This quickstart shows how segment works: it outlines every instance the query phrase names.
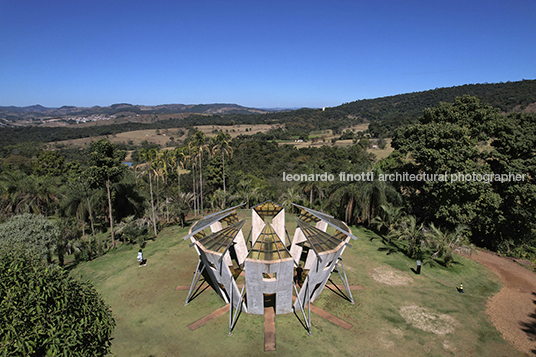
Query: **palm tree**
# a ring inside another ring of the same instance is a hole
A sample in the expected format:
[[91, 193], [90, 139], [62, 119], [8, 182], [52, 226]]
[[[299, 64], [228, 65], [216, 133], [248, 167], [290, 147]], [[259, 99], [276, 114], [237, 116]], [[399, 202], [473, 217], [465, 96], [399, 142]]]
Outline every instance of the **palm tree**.
[[112, 244], [115, 249], [114, 227], [113, 226], [114, 220], [111, 193], [111, 183], [119, 181], [126, 170], [126, 166], [121, 163], [125, 156], [125, 152], [116, 148], [108, 139], [103, 139], [91, 143], [90, 162], [90, 167], [86, 170], [89, 184], [96, 188], [101, 188], [104, 186], [106, 190], [108, 203], [108, 214]]
[[258, 199], [261, 196], [259, 187], [253, 187], [253, 181], [250, 179], [242, 179], [237, 186], [237, 190], [233, 198], [237, 199], [243, 202], [244, 200], [246, 203], [246, 208], [249, 209], [251, 201], [254, 199]]
[[155, 236], [157, 235], [156, 221], [154, 199], [153, 195], [152, 182], [152, 175], [159, 175], [156, 166], [156, 161], [158, 153], [155, 149], [147, 149], [143, 148], [140, 153], [140, 158], [145, 162], [136, 166], [135, 171], [136, 173], [139, 169], [143, 170], [137, 176], [140, 177], [144, 175], [148, 175], [150, 189], [151, 207], [153, 224], [153, 228]]
[[386, 232], [389, 242], [390, 240], [390, 233], [398, 227], [403, 216], [403, 208], [394, 206], [391, 204], [387, 204], [385, 205], [381, 205], [380, 207], [383, 212], [372, 220], [371, 223], [376, 226], [377, 231], [380, 233], [384, 230]]
[[190, 192], [188, 193], [182, 192], [177, 195], [173, 201], [172, 206], [172, 213], [177, 217], [179, 217], [180, 224], [183, 229], [186, 222], [186, 215], [189, 211], [193, 202], [194, 202], [195, 198], [194, 194]]
[[361, 207], [363, 196], [363, 181], [357, 181], [357, 182], [333, 184], [334, 190], [330, 196], [328, 202], [334, 212], [337, 212], [338, 217], [344, 217], [343, 220], [350, 224], [360, 223], [360, 217]]
[[[401, 199], [399, 194], [393, 186], [389, 182], [377, 180], [376, 179], [371, 181], [365, 181], [362, 190], [362, 208], [361, 219], [369, 224], [376, 215], [375, 213], [379, 210], [381, 206], [391, 202], [400, 203]], [[375, 177], [378, 177], [375, 172]]]
[[8, 171], [3, 172], [2, 177], [0, 183], [0, 198], [1, 206], [3, 214], [3, 218], [8, 219], [13, 215], [19, 213], [23, 213], [22, 211], [18, 213], [19, 202], [22, 198], [22, 193], [21, 184], [26, 176], [22, 171]]
[[206, 139], [206, 135], [202, 132], [198, 130], [191, 136], [189, 146], [191, 145], [192, 149], [195, 148], [197, 152], [197, 157], [199, 164], [199, 198], [200, 206], [199, 204], [200, 214], [203, 215], [203, 209], [204, 211], [203, 202], [203, 190], [202, 167], [202, 160], [204, 152], [207, 152], [210, 156], [210, 151], [208, 147]]
[[[76, 219], [82, 227], [83, 234], [85, 237], [85, 227], [87, 218], [89, 218], [91, 231], [88, 241], [89, 252], [91, 257], [91, 236], [94, 242], [96, 239], [92, 206], [94, 205], [97, 191], [93, 189], [90, 189], [86, 179], [80, 176], [77, 181], [69, 183], [66, 187], [64, 185], [65, 191], [63, 195], [62, 204], [63, 213], [67, 216], [76, 217]], [[100, 238], [98, 244], [98, 253], [100, 257], [102, 254], [102, 246]]]
[[[214, 139], [215, 144], [212, 148], [212, 154], [214, 155], [221, 154], [222, 162], [222, 171], [223, 185], [223, 189], [224, 195], [226, 192], [226, 188], [225, 165], [225, 156], [232, 157], [233, 153], [233, 149], [230, 145], [230, 135], [220, 131]], [[223, 204], [225, 207], [225, 200]]]
[[193, 203], [194, 215], [198, 215], [199, 202], [199, 198], [197, 194], [196, 183], [196, 173], [197, 153], [198, 149], [190, 142], [187, 149], [188, 155], [187, 153], [186, 160], [190, 165], [192, 177], [192, 191], [194, 199]]
[[168, 171], [172, 164], [173, 158], [172, 153], [168, 150], [163, 150], [160, 154], [157, 161], [160, 174], [163, 179], [165, 193], [166, 215], [166, 222], [169, 222], [169, 204], [168, 185], [167, 178], [169, 174]]
[[457, 225], [454, 231], [443, 231], [431, 223], [429, 226], [430, 231], [425, 234], [432, 242], [434, 246], [433, 247], [434, 252], [431, 256], [431, 258], [439, 262], [447, 267], [449, 267], [453, 260], [453, 256], [452, 256], [454, 248], [459, 245], [465, 245], [466, 232], [470, 229], [465, 225]]
[[187, 157], [187, 151], [188, 151], [186, 147], [176, 147], [174, 151], [173, 150], [172, 163], [176, 166], [178, 181], [178, 191], [179, 195], [181, 192], [180, 188], [181, 184], [180, 176], [180, 168], [184, 169], [184, 163]]
[[298, 209], [294, 206], [291, 205], [291, 203], [302, 204], [304, 200], [300, 193], [300, 190], [296, 187], [298, 186], [291, 186], [281, 195], [279, 199], [284, 207], [289, 211], [292, 211], [296, 213], [298, 212]]
[[19, 186], [20, 190], [20, 199], [17, 205], [21, 205], [25, 208], [18, 208], [24, 212], [32, 213], [47, 216], [49, 215], [52, 203], [60, 202], [56, 190], [57, 186], [55, 178], [47, 176], [38, 176], [30, 175], [25, 177]]
[[226, 202], [230, 195], [226, 192], [220, 189], [218, 189], [212, 194], [211, 199], [212, 209], [214, 210], [215, 206], [221, 210], [225, 209], [226, 205]]
[[[299, 185], [302, 189], [304, 193], [309, 195], [309, 207], [313, 208], [314, 198], [314, 194], [316, 190], [320, 199], [323, 197], [322, 181], [313, 180], [309, 181], [310, 180], [306, 180], [299, 183]], [[311, 167], [309, 165], [305, 165], [304, 167], [307, 175], [315, 175], [315, 170]]]
[[408, 216], [398, 228], [391, 231], [389, 235], [391, 237], [396, 237], [397, 240], [405, 242], [406, 245], [407, 243], [406, 254], [411, 258], [423, 259], [423, 250], [425, 243], [424, 239], [423, 224], [417, 225], [416, 218], [413, 216]]

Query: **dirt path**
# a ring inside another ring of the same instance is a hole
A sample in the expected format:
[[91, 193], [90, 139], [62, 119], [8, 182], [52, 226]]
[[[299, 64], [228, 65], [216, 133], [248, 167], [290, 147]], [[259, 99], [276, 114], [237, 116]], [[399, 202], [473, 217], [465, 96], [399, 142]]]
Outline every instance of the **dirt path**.
[[264, 307], [264, 351], [276, 351], [276, 332], [275, 319], [275, 315], [274, 306]]
[[510, 259], [502, 257], [483, 251], [479, 251], [470, 257], [485, 266], [499, 276], [503, 284], [502, 289], [487, 302], [487, 312], [492, 323], [503, 336], [508, 341], [521, 351], [530, 355], [536, 355], [536, 274], [527, 269]]

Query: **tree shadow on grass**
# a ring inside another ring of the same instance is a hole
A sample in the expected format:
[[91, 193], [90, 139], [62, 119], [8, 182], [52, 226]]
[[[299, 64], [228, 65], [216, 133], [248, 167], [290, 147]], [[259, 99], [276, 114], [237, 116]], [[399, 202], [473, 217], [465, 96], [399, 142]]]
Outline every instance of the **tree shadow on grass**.
[[69, 272], [70, 272], [78, 266], [80, 262], [75, 260], [72, 261], [68, 263], [65, 263], [63, 267], [62, 267], [64, 271]]
[[[532, 341], [536, 340], [536, 311], [528, 315], [529, 319], [529, 321], [520, 321], [519, 323], [521, 327], [522, 331], [524, 331], [531, 341]], [[536, 349], [532, 349], [531, 351], [532, 353], [536, 353]], [[536, 296], [536, 292], [532, 292], [532, 296]], [[533, 303], [536, 304], [536, 300], [533, 300]]]
[[386, 255], [403, 252], [403, 251], [402, 247], [397, 244], [393, 241], [381, 240], [384, 245], [383, 247], [378, 247], [378, 251], [382, 252], [386, 252]]

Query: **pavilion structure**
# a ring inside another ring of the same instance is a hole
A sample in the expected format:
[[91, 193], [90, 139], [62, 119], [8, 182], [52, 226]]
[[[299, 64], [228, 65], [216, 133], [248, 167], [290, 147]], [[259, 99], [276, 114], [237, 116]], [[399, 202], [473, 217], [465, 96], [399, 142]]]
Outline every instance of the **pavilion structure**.
[[[189, 304], [201, 277], [210, 284], [214, 290], [229, 306], [229, 334], [231, 334], [240, 311], [259, 315], [263, 314], [268, 300], [273, 307], [276, 315], [301, 311], [309, 334], [311, 333], [310, 309], [312, 304], [320, 295], [335, 270], [343, 283], [349, 301], [353, 303], [353, 299], [341, 256], [351, 239], [356, 239], [347, 225], [331, 216], [300, 205], [293, 204], [300, 212], [295, 220], [296, 228], [291, 242], [285, 223], [285, 208], [271, 201], [267, 201], [251, 208], [251, 224], [246, 240], [243, 231], [246, 220], [239, 221], [237, 211], [243, 204], [206, 216], [194, 224], [185, 238], [190, 240], [199, 257], [198, 262], [185, 304]], [[299, 265], [303, 266], [305, 278], [304, 283], [296, 281], [294, 270]], [[245, 284], [241, 287], [236, 281], [237, 276], [245, 274]]]

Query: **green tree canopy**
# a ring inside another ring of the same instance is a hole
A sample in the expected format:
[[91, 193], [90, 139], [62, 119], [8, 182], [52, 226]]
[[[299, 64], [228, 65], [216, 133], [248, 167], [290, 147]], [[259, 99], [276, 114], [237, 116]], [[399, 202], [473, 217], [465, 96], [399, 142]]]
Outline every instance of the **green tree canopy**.
[[59, 154], [55, 151], [43, 151], [39, 156], [37, 160], [33, 163], [34, 169], [34, 173], [38, 175], [55, 176], [59, 176], [65, 173], [65, 158]]
[[115, 145], [111, 143], [108, 139], [103, 139], [91, 143], [90, 152], [90, 166], [87, 173], [89, 184], [95, 188], [106, 188], [108, 200], [109, 220], [112, 244], [115, 248], [114, 230], [113, 225], [114, 221], [113, 216], [111, 189], [111, 183], [118, 182], [124, 174], [127, 167], [120, 162], [125, 158], [125, 152], [117, 149]]
[[53, 266], [45, 267], [43, 263], [29, 252], [21, 249], [2, 246], [0, 252], [0, 354], [7, 356], [106, 356], [110, 351], [111, 341], [110, 337], [115, 324], [111, 309], [107, 306], [90, 283], [76, 281], [60, 268]]
[[[444, 175], [442, 180], [440, 176], [428, 176], [426, 180], [398, 182], [399, 189], [405, 195], [414, 214], [422, 221], [435, 222], [439, 226], [452, 230], [458, 225], [465, 224], [471, 227], [474, 242], [497, 249], [505, 242], [519, 243], [520, 239], [529, 245], [533, 235], [532, 231], [536, 226], [534, 211], [535, 192], [533, 183], [535, 144], [534, 130], [535, 116], [501, 116], [498, 110], [484, 104], [476, 97], [464, 96], [458, 98], [452, 103], [440, 103], [437, 107], [427, 110], [417, 123], [398, 130], [391, 144], [403, 160], [393, 161], [395, 171], [413, 174]], [[524, 181], [508, 181], [489, 180], [490, 175], [510, 174], [526, 175]], [[523, 223], [518, 226], [514, 222]]]
[[18, 246], [22, 249], [28, 250], [48, 263], [52, 262], [52, 254], [57, 241], [60, 237], [60, 231], [57, 225], [43, 217], [33, 214], [25, 213], [25, 214], [14, 216], [6, 223], [0, 225], [0, 246]]

